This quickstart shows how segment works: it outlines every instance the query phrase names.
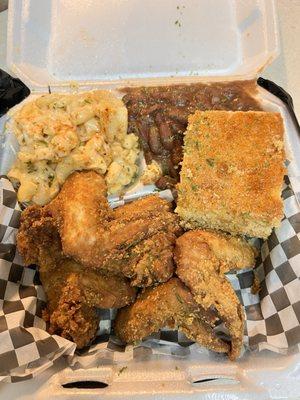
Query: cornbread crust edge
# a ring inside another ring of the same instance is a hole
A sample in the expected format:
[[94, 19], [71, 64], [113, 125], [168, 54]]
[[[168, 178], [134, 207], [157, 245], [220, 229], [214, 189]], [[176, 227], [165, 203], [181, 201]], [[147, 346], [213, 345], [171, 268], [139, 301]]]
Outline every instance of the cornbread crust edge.
[[178, 199], [176, 211], [182, 220], [181, 224], [187, 229], [200, 228], [207, 228], [225, 231], [236, 235], [240, 234], [255, 237], [267, 238], [271, 233], [273, 227], [278, 227], [283, 216], [283, 203], [281, 197], [281, 192], [285, 168], [284, 169], [283, 122], [280, 113], [258, 112], [198, 111], [189, 117], [189, 122], [184, 141], [184, 155], [178, 188]]

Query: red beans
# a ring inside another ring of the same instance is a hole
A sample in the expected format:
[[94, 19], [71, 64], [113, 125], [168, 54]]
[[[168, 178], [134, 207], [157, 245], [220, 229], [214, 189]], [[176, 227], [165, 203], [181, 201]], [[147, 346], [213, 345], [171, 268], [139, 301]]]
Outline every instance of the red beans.
[[159, 126], [159, 130], [161, 141], [165, 149], [166, 149], [171, 151], [173, 148], [174, 137], [169, 126], [166, 122], [162, 122]]
[[158, 188], [163, 190], [166, 189], [170, 189], [174, 187], [177, 182], [176, 183], [176, 179], [169, 177], [171, 176], [165, 175], [158, 179], [155, 183]]
[[149, 132], [149, 144], [150, 148], [153, 153], [158, 155], [162, 153], [163, 149], [162, 143], [160, 138], [160, 134], [158, 128], [155, 126], [151, 126]]

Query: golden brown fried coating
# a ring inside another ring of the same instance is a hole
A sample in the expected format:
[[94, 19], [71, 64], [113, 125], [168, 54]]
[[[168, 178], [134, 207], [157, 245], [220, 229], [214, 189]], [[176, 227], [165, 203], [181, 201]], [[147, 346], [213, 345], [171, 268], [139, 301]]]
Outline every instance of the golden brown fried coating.
[[94, 338], [99, 324], [99, 318], [95, 308], [117, 308], [122, 307], [134, 301], [135, 295], [135, 289], [130, 286], [127, 282], [117, 277], [107, 277], [99, 275], [97, 272], [83, 269], [81, 265], [71, 260], [65, 259], [61, 263], [55, 270], [48, 271], [44, 269], [40, 270], [40, 275], [47, 298], [48, 306], [48, 319], [50, 324], [49, 329], [49, 333], [57, 333], [66, 338], [73, 340], [79, 349], [89, 344], [90, 340]]
[[243, 238], [227, 234], [220, 232], [200, 230], [195, 230], [194, 233], [189, 232], [188, 236], [192, 237], [194, 234], [208, 244], [211, 250], [219, 261], [220, 263], [220, 272], [225, 273], [234, 270], [243, 269], [248, 266], [252, 266], [255, 264], [255, 260], [257, 253], [256, 249], [247, 243]]
[[[174, 270], [173, 253], [176, 237], [173, 233], [160, 232], [128, 248], [122, 253], [122, 258], [119, 267], [124, 275], [130, 279], [133, 286], [142, 286], [147, 287], [154, 283], [165, 282], [172, 276]], [[108, 269], [111, 262], [109, 260], [107, 268]]]
[[19, 251], [23, 256], [26, 265], [34, 263], [39, 265], [41, 279], [47, 295], [50, 326], [50, 332], [58, 332], [65, 337], [71, 338], [81, 347], [89, 342], [95, 334], [98, 324], [98, 319], [95, 308], [119, 308], [131, 303], [135, 297], [135, 291], [124, 277], [130, 278], [132, 286], [148, 286], [154, 283], [166, 281], [172, 276], [174, 268], [173, 261], [173, 253], [176, 237], [180, 230], [176, 215], [170, 212], [171, 208], [170, 204], [156, 196], [150, 196], [127, 205], [115, 211], [110, 209], [106, 199], [106, 189], [103, 179], [96, 172], [82, 172], [71, 175], [67, 180], [60, 194], [46, 207], [33, 206], [22, 212], [21, 223], [17, 239]]
[[33, 205], [24, 210], [21, 215], [20, 226], [17, 235], [17, 247], [23, 259], [25, 265], [36, 264], [40, 266], [42, 263], [42, 268], [50, 270], [56, 267], [57, 263], [61, 262], [63, 257], [59, 234], [55, 225], [53, 219], [45, 208], [35, 205]]
[[88, 305], [85, 301], [85, 298], [80, 288], [79, 281], [79, 277], [75, 274], [70, 274], [59, 287], [59, 292], [56, 297], [52, 298], [55, 300], [54, 306], [49, 298], [48, 308], [44, 313], [44, 319], [49, 322], [48, 332], [52, 334], [57, 334], [76, 343], [77, 347], [81, 348], [89, 344], [91, 340], [95, 337], [99, 323], [99, 317], [96, 308]]
[[119, 336], [122, 341], [129, 343], [142, 339], [159, 330], [164, 327], [177, 328], [182, 331], [191, 339], [208, 348], [217, 352], [229, 352], [229, 345], [221, 339], [214, 333], [213, 328], [214, 317], [205, 312], [204, 319], [202, 316], [203, 309], [195, 302], [191, 293], [178, 278], [172, 278], [167, 282], [153, 288], [146, 289], [138, 298], [135, 303], [120, 310], [115, 321], [115, 333]]
[[[185, 233], [176, 240], [175, 256], [177, 267], [176, 273], [180, 279], [175, 278], [154, 288], [149, 288], [139, 296], [135, 303], [119, 311], [115, 323], [115, 332], [124, 342], [132, 342], [140, 340], [166, 326], [173, 327], [182, 331], [192, 340], [214, 351], [228, 353], [230, 359], [234, 360], [239, 356], [242, 344], [244, 321], [244, 314], [243, 309], [232, 287], [225, 277], [223, 272], [254, 266], [256, 251], [243, 239], [219, 233], [198, 230]], [[223, 321], [228, 332], [230, 343], [221, 339], [217, 334], [215, 328]]]
[[195, 230], [187, 232], [176, 240], [175, 257], [177, 268], [176, 273], [181, 280], [191, 291], [196, 302], [207, 310], [212, 308], [216, 310], [220, 319], [224, 322], [225, 326], [228, 330], [231, 338], [231, 348], [229, 354], [230, 359], [234, 360], [239, 356], [242, 344], [244, 323], [244, 311], [232, 287], [229, 282], [223, 274], [226, 271], [237, 268], [245, 268], [253, 267], [255, 259], [255, 252], [251, 246], [241, 239], [233, 238], [216, 233]]
[[133, 302], [135, 298], [136, 290], [129, 285], [128, 281], [116, 276], [107, 276], [99, 275], [98, 271], [93, 271], [85, 269], [81, 265], [70, 259], [64, 259], [56, 268], [55, 270], [50, 271], [43, 269], [40, 270], [41, 279], [49, 302], [54, 304], [61, 290], [60, 287], [68, 280], [70, 276], [75, 276], [78, 280], [77, 285], [83, 294], [86, 304], [99, 308], [121, 308]]
[[[177, 216], [170, 212], [170, 204], [157, 196], [150, 196], [133, 202], [113, 211], [109, 207], [105, 195], [105, 186], [103, 178], [94, 171], [73, 173], [65, 183], [60, 193], [46, 208], [53, 217], [60, 234], [64, 254], [73, 258], [85, 266], [100, 270], [106, 273], [125, 276], [133, 279], [133, 284], [137, 286], [146, 286], [169, 279], [173, 270], [171, 257], [175, 241], [175, 235], [180, 232]], [[154, 238], [159, 238], [159, 244]]]
[[87, 345], [95, 335], [99, 324], [96, 308], [119, 308], [131, 303], [135, 297], [135, 291], [125, 279], [117, 276], [107, 277], [98, 272], [86, 268], [72, 260], [65, 257], [62, 252], [59, 234], [52, 218], [48, 216], [46, 209], [36, 206], [31, 206], [22, 213], [21, 224], [17, 237], [18, 248], [27, 265], [34, 263], [39, 265], [40, 276], [47, 298], [47, 318], [50, 323], [49, 332], [59, 334], [74, 341], [79, 348]]

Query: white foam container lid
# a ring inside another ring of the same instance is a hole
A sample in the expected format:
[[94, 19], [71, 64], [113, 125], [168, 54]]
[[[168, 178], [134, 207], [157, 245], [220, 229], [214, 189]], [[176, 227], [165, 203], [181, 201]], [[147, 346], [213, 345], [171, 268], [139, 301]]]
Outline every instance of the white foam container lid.
[[88, 0], [84, 1], [66, 0], [26, 0], [22, 1], [12, 0], [9, 8], [8, 29], [8, 67], [33, 90], [44, 90], [49, 86], [60, 86], [74, 80], [79, 81], [84, 84], [99, 85], [122, 84], [124, 80], [133, 79], [193, 76], [198, 75], [202, 77], [253, 77], [277, 56], [279, 51], [273, 0], [118, 0]]
[[[279, 49], [275, 7], [272, 0], [48, 0], [9, 0], [7, 63], [11, 71], [27, 84], [33, 93], [41, 92], [70, 90], [70, 82], [76, 81], [80, 89], [93, 88], [116, 88], [126, 85], [206, 81], [246, 79], [257, 77], [258, 73], [278, 55]], [[270, 352], [249, 353], [240, 360], [234, 363], [221, 359], [216, 359], [205, 350], [199, 353], [193, 353], [186, 359], [170, 358], [166, 356], [158, 356], [143, 362], [127, 361], [124, 354], [124, 364], [72, 371], [69, 367], [51, 377], [51, 370], [31, 381], [14, 385], [22, 385], [24, 392], [30, 394], [34, 390], [34, 398], [49, 399], [79, 399], [84, 398], [135, 399], [161, 398], [184, 399], [242, 399], [296, 398], [300, 391], [300, 355], [281, 356]], [[261, 88], [258, 97], [266, 110], [282, 112], [286, 131], [286, 146], [290, 154], [289, 175], [298, 178], [299, 162], [293, 154], [300, 154], [300, 142], [294, 125], [283, 103]], [[62, 388], [61, 384], [79, 380], [98, 380], [109, 383], [108, 388], [88, 390]], [[195, 385], [194, 381], [217, 376], [221, 379]], [[120, 376], [117, 372], [122, 365], [129, 366]]]

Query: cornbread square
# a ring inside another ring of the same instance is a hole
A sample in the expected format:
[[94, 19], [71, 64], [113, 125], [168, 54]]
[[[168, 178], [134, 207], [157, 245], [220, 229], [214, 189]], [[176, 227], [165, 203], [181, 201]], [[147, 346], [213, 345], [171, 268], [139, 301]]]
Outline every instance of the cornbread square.
[[184, 141], [184, 154], [178, 189], [178, 199], [176, 211], [181, 218], [183, 226], [190, 228], [209, 228], [254, 237], [267, 238], [271, 233], [273, 227], [278, 227], [283, 216], [283, 203], [281, 197], [281, 191], [285, 169], [284, 164], [285, 157], [283, 139], [284, 128], [280, 113], [260, 112], [197, 111], [189, 117], [189, 122]]

